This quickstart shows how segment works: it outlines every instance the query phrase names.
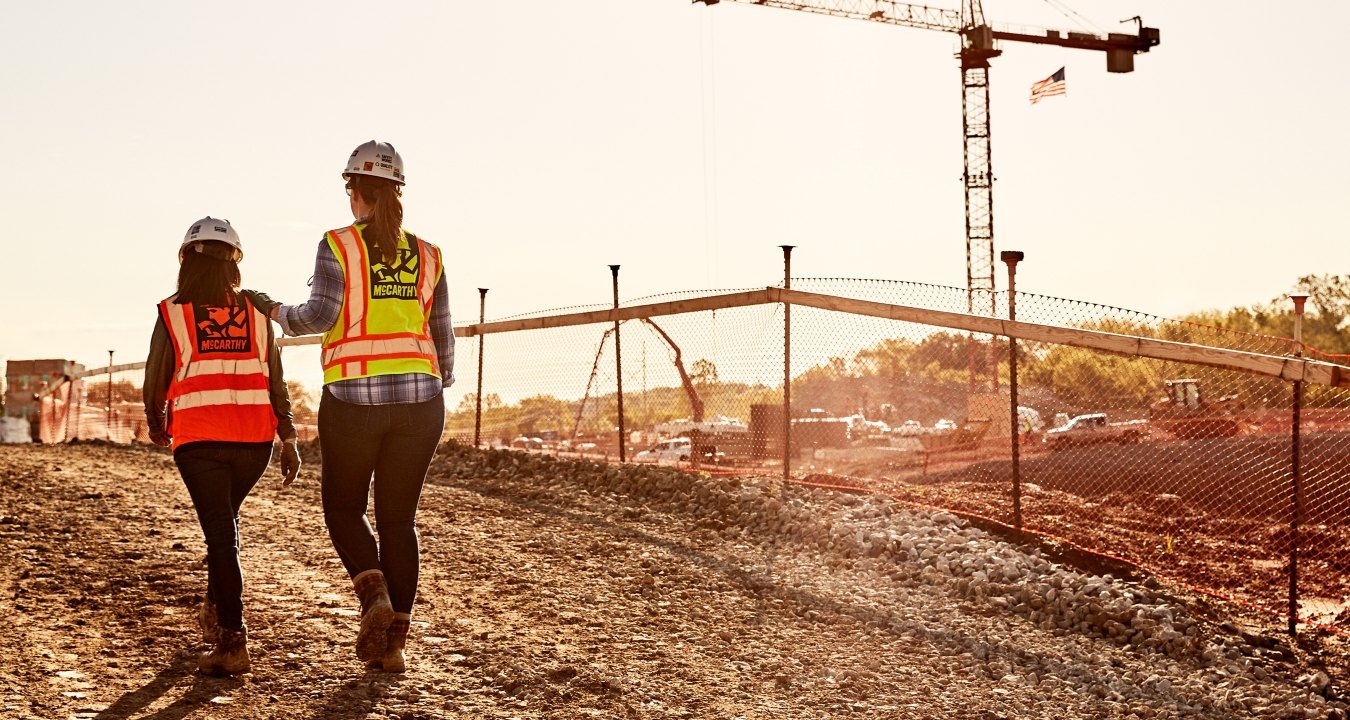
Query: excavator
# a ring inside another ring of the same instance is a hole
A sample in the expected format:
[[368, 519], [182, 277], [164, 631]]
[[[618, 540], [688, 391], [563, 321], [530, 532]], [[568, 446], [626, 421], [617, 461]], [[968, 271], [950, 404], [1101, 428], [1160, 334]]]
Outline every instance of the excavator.
[[1195, 379], [1173, 379], [1164, 381], [1165, 396], [1150, 407], [1150, 426], [1180, 439], [1231, 437], [1237, 435], [1243, 424], [1237, 414], [1245, 407], [1238, 394], [1227, 395], [1211, 401], [1202, 396], [1199, 381]]

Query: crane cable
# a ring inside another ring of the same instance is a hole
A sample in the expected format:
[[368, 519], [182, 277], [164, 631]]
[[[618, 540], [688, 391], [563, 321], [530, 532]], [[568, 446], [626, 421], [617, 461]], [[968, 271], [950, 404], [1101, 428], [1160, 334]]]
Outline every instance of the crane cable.
[[699, 35], [700, 51], [700, 72], [702, 151], [705, 252], [705, 283], [717, 284], [715, 257], [717, 226], [717, 177], [716, 96], [715, 13], [704, 13]]
[[[720, 286], [717, 246], [718, 227], [717, 186], [717, 132], [715, 31], [716, 13], [701, 13], [704, 21], [699, 33], [700, 53], [700, 81], [702, 120], [701, 124], [703, 149], [702, 156], [704, 185], [705, 284], [714, 287]], [[711, 323], [713, 363], [718, 360], [716, 312], [714, 308]]]
[[1100, 27], [1058, 0], [1043, 0], [1046, 4], [1053, 8], [1072, 21], [1078, 22], [1080, 26], [1094, 30], [1099, 33], [1108, 35], [1107, 31]]

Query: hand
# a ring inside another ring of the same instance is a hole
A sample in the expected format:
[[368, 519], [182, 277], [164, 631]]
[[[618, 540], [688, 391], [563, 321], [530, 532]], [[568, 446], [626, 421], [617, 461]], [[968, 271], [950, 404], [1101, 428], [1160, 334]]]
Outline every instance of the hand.
[[149, 437], [152, 443], [159, 446], [167, 447], [171, 445], [171, 436], [167, 434], [164, 430], [161, 429], [157, 430], [149, 430]]
[[283, 304], [272, 299], [264, 292], [247, 289], [243, 289], [239, 292], [246, 297], [257, 309], [269, 318], [273, 318], [273, 310]]
[[289, 486], [297, 476], [302, 464], [295, 439], [283, 440], [279, 458], [280, 467], [283, 477], [283, 486]]

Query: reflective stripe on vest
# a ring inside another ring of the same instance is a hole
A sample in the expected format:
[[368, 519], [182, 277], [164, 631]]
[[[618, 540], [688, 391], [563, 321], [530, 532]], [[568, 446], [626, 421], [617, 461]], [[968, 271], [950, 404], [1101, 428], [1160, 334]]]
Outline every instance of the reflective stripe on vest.
[[271, 404], [269, 355], [267, 319], [241, 297], [241, 305], [221, 308], [175, 303], [172, 297], [160, 303], [159, 310], [174, 347], [175, 369], [168, 392], [170, 406], [168, 431], [172, 436], [174, 449], [194, 441], [269, 442], [276, 432], [276, 418]]
[[345, 275], [343, 306], [336, 323], [324, 336], [322, 359], [325, 384], [342, 380], [380, 375], [416, 373], [440, 376], [438, 356], [429, 326], [435, 288], [443, 270], [439, 250], [433, 245], [414, 237], [416, 247], [409, 247], [406, 240], [400, 243], [401, 252], [396, 268], [371, 260], [359, 224], [328, 232], [327, 239]]

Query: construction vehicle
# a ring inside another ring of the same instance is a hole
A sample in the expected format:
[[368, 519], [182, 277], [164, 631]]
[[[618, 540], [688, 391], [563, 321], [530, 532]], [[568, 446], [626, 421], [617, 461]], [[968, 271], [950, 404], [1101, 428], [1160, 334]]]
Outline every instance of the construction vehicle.
[[1165, 396], [1150, 407], [1150, 426], [1179, 439], [1231, 437], [1240, 433], [1242, 423], [1239, 413], [1245, 407], [1237, 393], [1209, 400], [1204, 397], [1201, 391], [1199, 381], [1195, 379], [1174, 379], [1164, 381]]

